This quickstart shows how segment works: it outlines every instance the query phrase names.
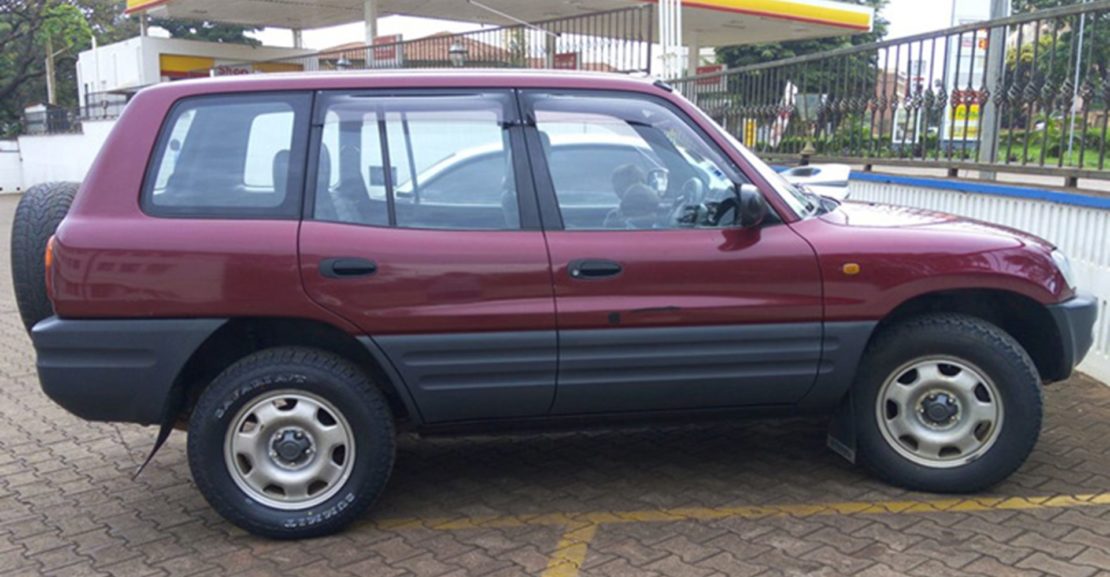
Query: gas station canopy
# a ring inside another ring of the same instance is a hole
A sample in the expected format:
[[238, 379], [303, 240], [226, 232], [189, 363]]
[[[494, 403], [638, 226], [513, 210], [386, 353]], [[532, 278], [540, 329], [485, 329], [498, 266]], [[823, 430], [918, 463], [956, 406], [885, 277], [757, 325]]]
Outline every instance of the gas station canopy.
[[[511, 22], [464, 0], [127, 0], [127, 13], [148, 12], [151, 16], [212, 21], [247, 25], [307, 29], [364, 21], [369, 1], [376, 16], [403, 15], [453, 20], [502, 26]], [[872, 9], [857, 5], [826, 0], [683, 0], [682, 21], [684, 34], [695, 38], [702, 46], [718, 46], [834, 36], [871, 31], [874, 13]], [[640, 0], [578, 0], [556, 1], [482, 0], [482, 4], [522, 20], [535, 22], [633, 6], [644, 2]]]

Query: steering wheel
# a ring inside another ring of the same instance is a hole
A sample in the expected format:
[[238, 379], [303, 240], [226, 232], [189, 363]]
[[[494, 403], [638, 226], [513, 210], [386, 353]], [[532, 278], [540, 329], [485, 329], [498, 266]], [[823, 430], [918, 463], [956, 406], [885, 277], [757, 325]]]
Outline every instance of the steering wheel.
[[705, 203], [706, 191], [704, 183], [696, 177], [692, 177], [684, 182], [677, 197], [672, 201], [670, 211], [664, 215], [660, 222], [662, 226], [668, 227], [674, 225], [693, 227], [703, 222], [710, 213], [709, 207]]
[[698, 177], [692, 177], [683, 183], [679, 200], [691, 205], [696, 204], [701, 204], [705, 201], [706, 191], [705, 185]]
[[712, 206], [705, 204], [701, 206], [706, 207], [707, 211], [706, 223], [710, 226], [719, 226], [726, 215], [731, 213], [734, 222], [737, 220], [740, 207], [739, 201], [734, 197], [731, 196], [714, 203], [710, 203]]
[[699, 203], [695, 204], [688, 204], [680, 199], [674, 203], [671, 210], [661, 220], [660, 225], [665, 228], [694, 228], [705, 221], [709, 214], [708, 207], [704, 204]]

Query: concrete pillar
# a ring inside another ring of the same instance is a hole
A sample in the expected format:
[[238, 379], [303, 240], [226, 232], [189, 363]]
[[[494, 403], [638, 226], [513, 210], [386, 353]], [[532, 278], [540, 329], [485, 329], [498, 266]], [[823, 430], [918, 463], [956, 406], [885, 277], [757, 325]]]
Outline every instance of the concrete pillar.
[[555, 67], [555, 55], [557, 48], [557, 39], [555, 36], [548, 34], [545, 39], [545, 68], [552, 69]]
[[659, 38], [663, 70], [662, 79], [669, 80], [682, 76], [683, 65], [681, 51], [683, 45], [682, 36], [682, 6], [680, 0], [658, 0]]
[[[985, 73], [986, 77], [985, 85], [991, 96], [992, 102], [982, 105], [980, 124], [981, 137], [978, 161], [985, 164], [997, 159], [1001, 117], [998, 113], [998, 106], [993, 103], [993, 98], [1004, 89], [1003, 80], [1006, 45], [1005, 31], [1001, 28], [995, 28], [989, 33], [987, 61]], [[1008, 17], [1011, 13], [1011, 0], [991, 0], [991, 19], [995, 20]], [[996, 172], [980, 172], [980, 178], [987, 180], [995, 180]]]
[[377, 30], [378, 6], [378, 0], [364, 0], [365, 40], [367, 45], [373, 44], [378, 35]]
[[304, 48], [303, 33], [301, 29], [292, 29], [291, 31], [292, 33], [293, 47], [299, 49]]
[[699, 33], [695, 30], [690, 30], [686, 35], [688, 52], [685, 73], [681, 76], [691, 76], [696, 74], [696, 70], [700, 63], [700, 56], [701, 46], [699, 40]]

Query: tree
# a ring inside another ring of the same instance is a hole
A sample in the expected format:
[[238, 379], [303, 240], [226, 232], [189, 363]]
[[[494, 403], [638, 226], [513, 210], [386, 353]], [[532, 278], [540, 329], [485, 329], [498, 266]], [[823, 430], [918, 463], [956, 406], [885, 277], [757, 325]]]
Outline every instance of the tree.
[[99, 45], [106, 45], [132, 38], [139, 35], [139, 23], [137, 18], [133, 18], [125, 14], [126, 0], [75, 0], [75, 4], [83, 13], [97, 40]]
[[[23, 108], [29, 104], [46, 100], [45, 67], [48, 45], [52, 47], [56, 61], [72, 61], [78, 52], [91, 44], [91, 31], [82, 12], [73, 3], [60, 0], [0, 0], [0, 135], [10, 135], [19, 129]], [[74, 104], [76, 97], [75, 84], [67, 87], [58, 84], [58, 92], [64, 104]], [[60, 76], [74, 82], [71, 66], [67, 65]]]
[[[1016, 46], [1018, 35], [1012, 31], [1010, 39], [1013, 44], [1007, 49], [1005, 62], [1006, 85], [1012, 98], [1008, 99], [1009, 109], [1003, 117], [1003, 127], [1021, 130], [1041, 121], [1052, 123], [1068, 116], [1076, 102], [1080, 103], [1079, 117], [1084, 118], [1086, 112], [1106, 109], [1110, 95], [1105, 91], [1103, 78], [1110, 78], [1110, 30], [1105, 12], [1090, 12], [1040, 20], [1023, 27], [1020, 47]], [[1015, 0], [1015, 11], [1033, 13], [1064, 5], [1073, 5], [1076, 1], [1046, 0]]]
[[1077, 0], [1012, 0], [1012, 10], [1014, 14], [1020, 14], [1032, 12], [1045, 9], [1074, 4]]
[[28, 81], [42, 74], [41, 68], [35, 65], [41, 54], [37, 49], [40, 35], [47, 18], [48, 3], [43, 0], [0, 0], [0, 102], [8, 103], [18, 90]]
[[211, 42], [237, 44], [243, 44], [253, 46], [261, 45], [260, 41], [247, 35], [248, 32], [259, 31], [263, 28], [201, 21], [173, 20], [164, 19], [151, 19], [149, 24], [165, 29], [174, 38]]
[[[44, 57], [51, 59], [55, 69], [52, 80], [55, 84], [56, 104], [64, 106], [76, 106], [76, 63], [79, 52], [91, 46], [92, 32], [82, 12], [73, 4], [59, 3], [49, 7], [41, 35]], [[62, 73], [58, 74], [58, 68], [62, 68]], [[68, 81], [63, 85], [59, 80]]]

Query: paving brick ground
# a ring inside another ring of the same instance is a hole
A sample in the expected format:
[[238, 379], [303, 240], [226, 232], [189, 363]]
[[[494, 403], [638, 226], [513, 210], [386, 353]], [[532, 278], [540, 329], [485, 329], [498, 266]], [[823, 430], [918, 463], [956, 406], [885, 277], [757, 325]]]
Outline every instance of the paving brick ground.
[[[208, 508], [189, 479], [182, 434], [177, 434], [138, 480], [129, 477], [153, 441], [153, 429], [84, 423], [53, 405], [38, 389], [30, 344], [17, 319], [5, 257], [0, 278], [0, 575], [311, 575], [422, 576], [533, 575], [648, 576], [849, 575], [1110, 577], [1110, 387], [1079, 377], [1046, 390], [1047, 418], [1042, 439], [1026, 466], [1008, 482], [944, 513], [897, 502], [936, 500], [937, 496], [909, 493], [880, 484], [825, 450], [822, 421], [755, 422], [716, 427], [465, 439], [401, 439], [395, 474], [383, 499], [364, 521], [338, 537], [284, 544], [257, 539], [229, 526]], [[14, 198], [0, 198], [0, 252], [6, 254]], [[1103, 504], [1039, 500], [1052, 495], [1099, 495]], [[574, 528], [581, 519], [603, 520], [613, 511], [640, 512], [615, 522]], [[868, 510], [850, 504], [825, 510], [810, 504], [885, 502]], [[766, 515], [760, 507], [780, 507], [788, 514]], [[695, 511], [673, 521], [663, 511]], [[486, 519], [484, 526], [447, 520]], [[403, 520], [438, 519], [422, 525]], [[566, 514], [571, 531], [558, 523]], [[1028, 497], [1003, 502], [992, 497]], [[561, 555], [575, 563], [557, 565]]]

